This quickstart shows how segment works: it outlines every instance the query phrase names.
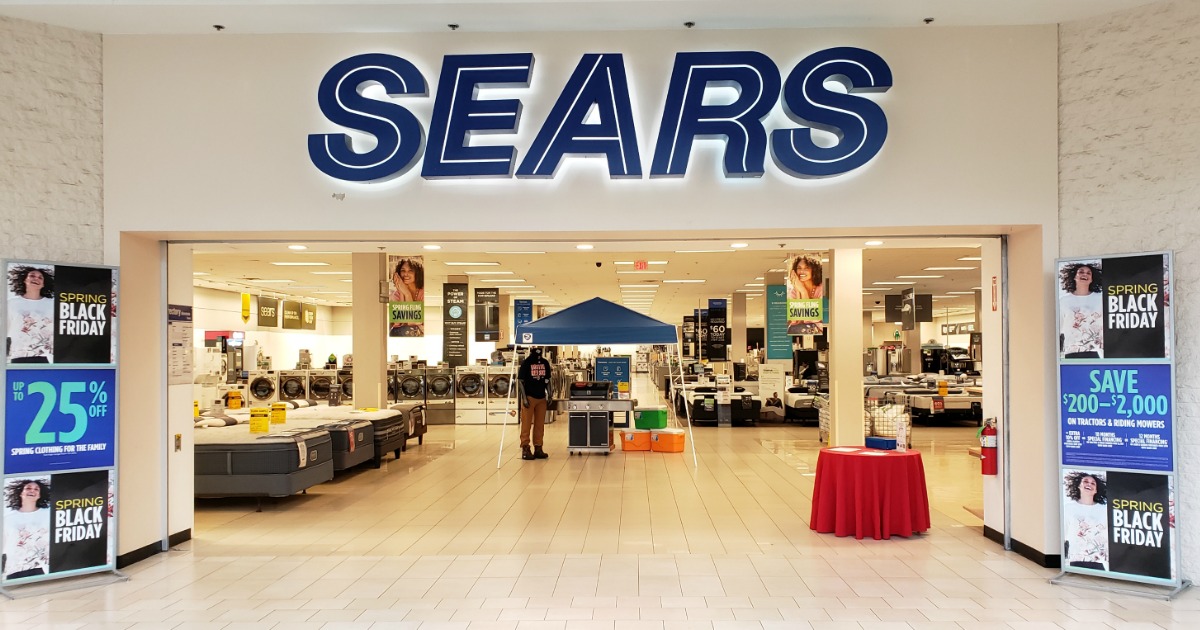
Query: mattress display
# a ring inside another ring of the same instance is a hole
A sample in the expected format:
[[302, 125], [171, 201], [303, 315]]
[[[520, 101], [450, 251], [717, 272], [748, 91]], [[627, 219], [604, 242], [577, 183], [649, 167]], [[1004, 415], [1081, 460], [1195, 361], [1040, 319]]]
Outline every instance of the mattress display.
[[289, 428], [266, 434], [251, 434], [245, 424], [200, 429], [195, 432], [195, 497], [261, 496], [282, 497], [291, 495], [333, 478], [334, 469], [331, 433], [322, 429]]
[[731, 403], [731, 423], [735, 426], [746, 426], [753, 425], [759, 418], [762, 406], [762, 400], [757, 396], [745, 394], [733, 396]]
[[391, 405], [389, 409], [405, 413], [406, 427], [405, 441], [414, 438], [418, 438], [418, 444], [423, 444], [423, 437], [427, 430], [426, 405], [418, 402], [404, 402]]
[[[318, 425], [319, 428], [329, 431], [332, 442], [334, 467], [335, 471], [345, 470], [369, 460], [373, 459], [374, 426], [370, 421], [359, 419], [339, 420]], [[296, 423], [301, 424], [302, 420]]]

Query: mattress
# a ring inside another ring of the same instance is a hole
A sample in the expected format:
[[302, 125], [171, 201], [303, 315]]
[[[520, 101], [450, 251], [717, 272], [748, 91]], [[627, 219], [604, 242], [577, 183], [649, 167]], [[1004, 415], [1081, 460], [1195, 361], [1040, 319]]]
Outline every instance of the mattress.
[[252, 434], [245, 425], [199, 428], [195, 433], [195, 497], [255, 496], [283, 497], [302, 491], [312, 486], [332, 479], [334, 470], [332, 442], [329, 431], [320, 429], [288, 428], [265, 434]]
[[[418, 444], [423, 444], [423, 437], [427, 430], [426, 404], [414, 402], [402, 402], [390, 406], [389, 409], [402, 412], [405, 416], [406, 427], [405, 442], [410, 439], [414, 438], [418, 439]], [[402, 446], [402, 451], [406, 448]]]
[[[321, 424], [316, 427], [329, 431], [332, 443], [334, 468], [336, 472], [351, 468], [369, 460], [373, 459], [374, 426], [370, 421], [361, 419], [345, 419]], [[292, 424], [303, 425], [305, 421], [297, 420]]]

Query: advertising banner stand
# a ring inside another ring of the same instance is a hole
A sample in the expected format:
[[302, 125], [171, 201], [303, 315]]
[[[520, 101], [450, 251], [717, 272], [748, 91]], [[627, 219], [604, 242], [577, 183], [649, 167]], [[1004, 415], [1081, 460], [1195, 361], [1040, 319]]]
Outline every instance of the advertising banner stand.
[[5, 260], [4, 265], [8, 290], [4, 302], [5, 360], [2, 365], [4, 394], [0, 399], [4, 446], [0, 463], [3, 497], [0, 518], [3, 561], [0, 565], [0, 595], [15, 598], [127, 579], [115, 569], [117, 542], [117, 423], [119, 380], [117, 365], [118, 268], [37, 261]]
[[[1178, 500], [1188, 495], [1181, 492], [1176, 462], [1176, 415], [1172, 256], [1170, 252], [1148, 253], [1059, 259], [1056, 264], [1057, 318], [1055, 348], [1058, 361], [1059, 435], [1058, 441], [1062, 570], [1050, 583], [1170, 600], [1192, 584], [1181, 576]], [[1116, 580], [1141, 584], [1146, 588], [1118, 586]], [[1107, 581], [1081, 579], [1076, 576], [1103, 578]]]

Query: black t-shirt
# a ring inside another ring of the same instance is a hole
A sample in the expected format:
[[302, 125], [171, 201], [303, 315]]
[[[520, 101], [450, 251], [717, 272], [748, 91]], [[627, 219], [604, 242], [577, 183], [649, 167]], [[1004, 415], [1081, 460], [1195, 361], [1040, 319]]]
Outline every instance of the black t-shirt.
[[550, 382], [551, 372], [551, 364], [545, 359], [540, 356], [531, 356], [522, 361], [519, 369], [518, 376], [526, 396], [531, 398], [542, 399], [547, 398], [547, 389]]

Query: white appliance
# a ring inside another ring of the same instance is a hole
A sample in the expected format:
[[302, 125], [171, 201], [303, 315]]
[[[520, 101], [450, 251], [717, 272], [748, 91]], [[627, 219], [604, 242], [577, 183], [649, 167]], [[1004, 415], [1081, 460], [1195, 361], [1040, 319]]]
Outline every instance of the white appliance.
[[487, 416], [487, 375], [485, 366], [461, 366], [456, 369], [455, 396], [455, 424], [485, 424]]
[[279, 387], [278, 376], [275, 371], [265, 371], [255, 370], [248, 373], [247, 384], [248, 405], [251, 407], [268, 405], [279, 400]]
[[426, 415], [427, 424], [455, 424], [455, 378], [454, 369], [447, 367], [432, 367], [426, 369], [425, 374]]
[[282, 401], [305, 399], [308, 397], [308, 376], [306, 370], [280, 370], [278, 373], [279, 389], [279, 399]]
[[486, 423], [491, 424], [514, 424], [519, 422], [519, 404], [516, 398], [515, 366], [489, 366], [487, 370], [487, 416]]
[[336, 369], [328, 370], [308, 370], [308, 393], [310, 398], [318, 400], [329, 400], [331, 393], [334, 389], [339, 387], [337, 373]]

